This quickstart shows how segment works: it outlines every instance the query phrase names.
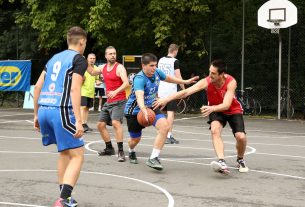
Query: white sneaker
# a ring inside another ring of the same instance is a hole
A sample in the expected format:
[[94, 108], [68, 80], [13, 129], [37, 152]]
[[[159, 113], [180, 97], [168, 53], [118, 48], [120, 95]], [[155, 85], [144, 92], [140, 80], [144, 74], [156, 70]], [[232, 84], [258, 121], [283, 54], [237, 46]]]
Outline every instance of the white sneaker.
[[98, 109], [99, 113], [101, 110], [101, 106], [99, 106]]
[[241, 160], [237, 160], [238, 166], [237, 166], [239, 170], [239, 172], [244, 173], [249, 172], [249, 169], [246, 165], [246, 163], [244, 159], [239, 159]]
[[94, 111], [94, 107], [90, 107], [92, 108], [89, 108], [89, 111]]
[[220, 161], [212, 161], [210, 165], [211, 165], [211, 167], [214, 171], [222, 174], [227, 175], [230, 173], [229, 169], [225, 162], [218, 160]]

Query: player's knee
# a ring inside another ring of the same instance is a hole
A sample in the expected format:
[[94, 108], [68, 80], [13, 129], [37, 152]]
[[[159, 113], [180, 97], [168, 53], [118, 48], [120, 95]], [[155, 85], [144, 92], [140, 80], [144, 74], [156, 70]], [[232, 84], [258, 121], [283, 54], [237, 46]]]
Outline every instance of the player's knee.
[[106, 123], [104, 122], [98, 122], [97, 124], [97, 128], [100, 130], [102, 130], [106, 128]]
[[121, 122], [117, 120], [112, 120], [112, 126], [116, 129], [120, 128], [121, 126]]
[[246, 139], [246, 137], [245, 133], [237, 132], [236, 134], [235, 132], [235, 137], [237, 141], [245, 141]]
[[165, 122], [159, 127], [159, 131], [164, 133], [168, 133], [168, 132], [170, 128], [169, 124], [166, 122]]
[[211, 128], [211, 132], [212, 136], [216, 136], [219, 137], [220, 135], [220, 129], [216, 127], [212, 127], [214, 128]]

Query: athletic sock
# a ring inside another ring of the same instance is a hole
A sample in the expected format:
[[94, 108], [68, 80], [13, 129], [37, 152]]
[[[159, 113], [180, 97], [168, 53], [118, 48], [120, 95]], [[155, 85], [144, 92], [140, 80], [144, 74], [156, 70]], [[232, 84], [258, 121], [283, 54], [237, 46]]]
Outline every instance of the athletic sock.
[[112, 143], [110, 140], [109, 142], [105, 142], [106, 146], [106, 148], [111, 149], [113, 148]]
[[133, 149], [129, 148], [128, 151], [131, 152], [135, 152], [135, 149]]
[[223, 159], [219, 159], [220, 162], [225, 162], [225, 160]]
[[118, 149], [119, 151], [123, 151], [123, 142], [117, 142]]
[[59, 186], [61, 192], [63, 185], [64, 184], [61, 184]]
[[71, 198], [71, 194], [73, 190], [73, 187], [67, 184], [63, 184], [61, 192], [60, 198], [65, 199], [69, 198], [70, 196]]
[[162, 150], [160, 150], [153, 148], [153, 150], [151, 154], [150, 159], [152, 159], [156, 157], [159, 157], [159, 155], [161, 151]]
[[242, 160], [244, 158], [242, 157], [237, 157], [237, 161]]
[[169, 132], [168, 131], [167, 138], [170, 138], [172, 134], [173, 133]]

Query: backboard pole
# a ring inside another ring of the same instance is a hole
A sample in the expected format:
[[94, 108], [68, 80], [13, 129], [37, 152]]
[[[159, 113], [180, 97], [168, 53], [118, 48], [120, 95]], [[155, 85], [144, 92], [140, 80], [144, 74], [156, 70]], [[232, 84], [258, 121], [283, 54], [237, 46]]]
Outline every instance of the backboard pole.
[[278, 35], [279, 37], [279, 61], [278, 82], [278, 117], [276, 118], [281, 119], [281, 103], [280, 105], [281, 99], [281, 73], [282, 57], [282, 41], [281, 32], [280, 30]]
[[291, 118], [290, 116], [289, 118], [290, 112], [289, 101], [290, 99], [290, 67], [291, 63], [290, 65], [291, 48], [291, 27], [289, 27], [289, 31], [288, 48], [288, 63], [287, 68], [288, 66], [287, 73], [287, 101], [286, 105], [287, 103], [286, 109], [287, 107], [287, 119]]
[[243, 16], [242, 23], [242, 52], [241, 73], [241, 95], [243, 95], [244, 91], [244, 46], [245, 30], [245, 0], [243, 0], [243, 14], [242, 18]]

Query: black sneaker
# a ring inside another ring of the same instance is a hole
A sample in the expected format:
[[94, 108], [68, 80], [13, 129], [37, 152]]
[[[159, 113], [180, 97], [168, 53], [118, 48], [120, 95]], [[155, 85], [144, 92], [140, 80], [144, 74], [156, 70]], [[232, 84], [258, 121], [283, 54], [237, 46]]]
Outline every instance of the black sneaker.
[[134, 164], [138, 164], [138, 161], [136, 156], [136, 152], [129, 152], [129, 159], [130, 163]]
[[106, 148], [102, 151], [98, 151], [98, 155], [101, 156], [108, 156], [115, 155], [115, 152], [114, 148]]
[[82, 124], [83, 128], [84, 128], [84, 132], [88, 132], [89, 128], [87, 124]]
[[239, 170], [239, 172], [244, 173], [249, 171], [249, 169], [246, 165], [246, 163], [244, 159], [238, 159], [237, 161], [238, 165], [237, 166]]
[[165, 144], [179, 144], [179, 141], [177, 140], [172, 136], [170, 138], [166, 138]]
[[118, 154], [118, 162], [125, 162], [126, 159], [125, 156], [123, 149], [121, 152], [119, 149]]
[[148, 159], [146, 162], [146, 165], [152, 168], [160, 171], [163, 170], [163, 167], [158, 157], [156, 157], [152, 159]]

